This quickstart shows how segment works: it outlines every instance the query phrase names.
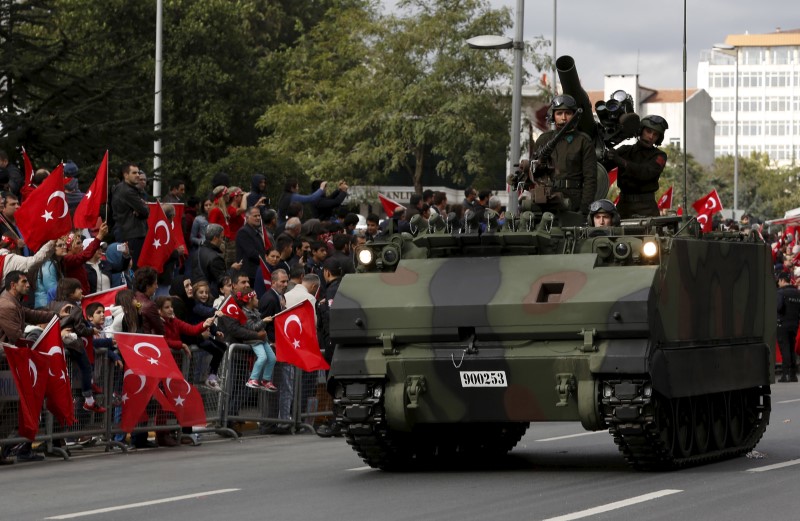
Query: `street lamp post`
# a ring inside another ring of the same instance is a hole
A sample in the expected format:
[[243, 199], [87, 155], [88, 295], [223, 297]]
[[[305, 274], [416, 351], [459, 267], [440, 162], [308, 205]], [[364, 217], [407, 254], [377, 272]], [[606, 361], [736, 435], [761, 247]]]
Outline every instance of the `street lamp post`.
[[734, 83], [734, 101], [735, 105], [734, 110], [734, 181], [733, 204], [733, 219], [737, 219], [738, 203], [738, 175], [739, 171], [738, 124], [739, 102], [738, 90], [739, 82], [739, 63], [738, 48], [732, 45], [719, 43], [713, 46], [713, 50], [729, 55], [734, 57], [735, 62]]
[[[485, 35], [474, 37], [467, 40], [467, 44], [472, 48], [479, 49], [513, 49], [514, 57], [510, 143], [507, 175], [513, 174], [520, 152], [521, 113], [522, 91], [522, 66], [524, 47], [523, 36], [524, 0], [517, 0], [515, 24], [515, 36], [513, 40], [503, 36]], [[518, 212], [518, 199], [515, 186], [510, 186], [507, 208], [508, 212], [515, 216]]]

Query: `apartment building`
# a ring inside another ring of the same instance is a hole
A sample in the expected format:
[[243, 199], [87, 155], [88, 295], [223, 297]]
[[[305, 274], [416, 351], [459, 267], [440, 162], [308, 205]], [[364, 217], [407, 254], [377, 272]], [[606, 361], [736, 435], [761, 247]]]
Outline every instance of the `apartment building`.
[[766, 152], [775, 166], [787, 166], [800, 159], [800, 29], [783, 31], [779, 28], [775, 32], [766, 34], [744, 34], [728, 35], [723, 45], [704, 52], [699, 63], [697, 79], [698, 88], [707, 90], [712, 99], [712, 116], [716, 123], [714, 152], [716, 157], [735, 154], [737, 135], [735, 127], [737, 101], [736, 78], [738, 61], [738, 155], [745, 158], [753, 152]]

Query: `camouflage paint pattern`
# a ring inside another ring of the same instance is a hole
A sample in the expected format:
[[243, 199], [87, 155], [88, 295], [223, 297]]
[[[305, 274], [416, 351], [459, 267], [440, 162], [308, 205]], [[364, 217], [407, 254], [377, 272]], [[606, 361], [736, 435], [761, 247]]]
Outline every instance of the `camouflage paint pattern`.
[[[495, 239], [505, 247], [476, 248], [475, 237], [439, 234], [393, 237], [393, 244], [402, 246], [403, 258], [394, 269], [348, 275], [343, 280], [331, 311], [331, 336], [337, 344], [331, 371], [333, 380], [379, 380], [385, 382], [384, 398], [387, 421], [393, 430], [410, 430], [415, 424], [505, 421], [581, 421], [586, 429], [605, 428], [599, 412], [599, 384], [602, 378], [619, 375], [652, 379], [654, 388], [666, 396], [684, 396], [770, 384], [774, 345], [774, 287], [768, 249], [762, 242], [741, 236], [687, 233], [670, 237], [663, 228], [651, 227], [637, 234], [616, 227], [610, 236], [592, 237], [582, 228], [541, 231], [497, 233]], [[504, 371], [506, 387], [462, 387], [461, 371]], [[524, 243], [526, 233], [537, 246], [529, 251], [560, 254], [507, 254], [509, 244]], [[647, 261], [640, 253], [643, 242], [658, 242], [659, 254]], [[632, 252], [623, 259], [616, 257], [619, 242]], [[412, 392], [419, 378], [424, 379], [423, 390]], [[379, 252], [381, 243], [368, 246]]]

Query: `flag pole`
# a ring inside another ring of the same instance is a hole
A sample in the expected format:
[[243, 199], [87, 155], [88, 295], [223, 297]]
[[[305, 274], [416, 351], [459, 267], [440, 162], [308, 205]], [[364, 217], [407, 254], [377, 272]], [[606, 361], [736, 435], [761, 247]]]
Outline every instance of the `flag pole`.
[[108, 160], [109, 150], [107, 149], [105, 154], [106, 158], [106, 173], [105, 171], [106, 179], [106, 183], [105, 213], [105, 217], [104, 222], [108, 223], [108, 213], [110, 200], [109, 197], [110, 193], [109, 182], [110, 181], [109, 177], [109, 173]]

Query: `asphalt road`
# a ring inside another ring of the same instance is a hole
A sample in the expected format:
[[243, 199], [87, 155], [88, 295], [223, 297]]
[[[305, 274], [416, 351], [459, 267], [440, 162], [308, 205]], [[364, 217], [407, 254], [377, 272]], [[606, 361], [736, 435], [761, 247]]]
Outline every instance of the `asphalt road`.
[[206, 440], [200, 447], [142, 450], [125, 454], [95, 451], [64, 461], [52, 458], [44, 462], [19, 464], [0, 468], [0, 521], [60, 519], [99, 520], [345, 520], [416, 521], [422, 519], [463, 521], [488, 519], [546, 521], [578, 519], [695, 520], [798, 520], [800, 513], [800, 384], [773, 385], [773, 409], [770, 426], [757, 448], [762, 458], [741, 458], [669, 473], [646, 473], [629, 470], [607, 432], [587, 433], [576, 423], [534, 424], [512, 454], [492, 469], [391, 473], [368, 469], [342, 439], [322, 439], [312, 435], [244, 437], [241, 442], [222, 439]]

